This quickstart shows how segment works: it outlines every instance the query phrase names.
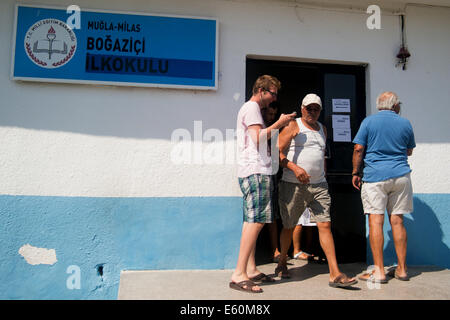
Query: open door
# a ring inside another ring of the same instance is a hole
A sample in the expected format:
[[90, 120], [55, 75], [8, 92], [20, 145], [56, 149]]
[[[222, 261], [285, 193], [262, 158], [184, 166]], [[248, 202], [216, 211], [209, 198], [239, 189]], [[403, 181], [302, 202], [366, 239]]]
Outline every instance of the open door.
[[[331, 208], [332, 230], [335, 243], [337, 259], [339, 263], [366, 262], [366, 240], [365, 221], [359, 192], [352, 187], [351, 181], [353, 145], [352, 141], [362, 121], [366, 117], [365, 90], [365, 66], [307, 63], [253, 59], [248, 58], [246, 66], [246, 101], [252, 96], [251, 92], [254, 81], [261, 75], [267, 74], [277, 77], [280, 81], [282, 86], [277, 101], [279, 113], [289, 113], [296, 111], [300, 115], [299, 108], [303, 97], [309, 93], [316, 93], [321, 97], [323, 106], [319, 121], [326, 126], [328, 134], [327, 141], [327, 179], [332, 202]], [[257, 249], [257, 260], [261, 263], [271, 262], [271, 247], [266, 227], [258, 238]], [[277, 222], [281, 226], [281, 219]]]

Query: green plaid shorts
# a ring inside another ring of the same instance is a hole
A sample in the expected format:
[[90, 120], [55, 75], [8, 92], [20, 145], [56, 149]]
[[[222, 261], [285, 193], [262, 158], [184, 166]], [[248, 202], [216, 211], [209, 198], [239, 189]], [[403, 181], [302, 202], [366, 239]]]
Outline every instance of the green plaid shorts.
[[273, 222], [272, 198], [271, 196], [273, 192], [273, 184], [271, 175], [258, 174], [254, 174], [244, 178], [238, 178], [240, 187], [243, 194], [243, 221], [250, 223], [269, 223]]

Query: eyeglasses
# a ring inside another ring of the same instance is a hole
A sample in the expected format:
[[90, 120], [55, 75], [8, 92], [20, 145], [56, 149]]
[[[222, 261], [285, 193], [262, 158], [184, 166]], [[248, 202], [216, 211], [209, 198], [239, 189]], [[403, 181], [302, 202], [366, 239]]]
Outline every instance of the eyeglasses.
[[308, 106], [304, 108], [308, 111], [306, 112], [320, 112], [321, 109], [318, 107], [310, 107]]
[[264, 91], [268, 92], [273, 96], [271, 97], [277, 98], [277, 92], [273, 92], [269, 90], [265, 90], [264, 88]]

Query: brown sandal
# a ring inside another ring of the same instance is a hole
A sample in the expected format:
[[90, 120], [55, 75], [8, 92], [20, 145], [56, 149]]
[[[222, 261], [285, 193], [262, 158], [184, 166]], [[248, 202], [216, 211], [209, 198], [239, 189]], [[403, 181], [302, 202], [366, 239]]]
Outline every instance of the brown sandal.
[[274, 273], [275, 273], [276, 276], [280, 276], [282, 278], [289, 278], [291, 277], [288, 270], [286, 265], [281, 265], [283, 266], [278, 265], [275, 269]]
[[397, 273], [397, 272], [396, 268], [392, 268], [386, 275], [392, 277], [394, 277], [399, 280], [404, 281], [409, 281], [410, 279], [410, 278], [407, 272], [406, 275], [407, 276], [399, 276]]
[[256, 285], [253, 281], [249, 280], [245, 280], [237, 283], [233, 282], [231, 282], [229, 283], [229, 287], [236, 290], [252, 293], [261, 293], [264, 291], [260, 288], [259, 290], [253, 290], [253, 286], [254, 288]]
[[335, 288], [343, 288], [348, 287], [352, 285], [357, 283], [357, 280], [350, 281], [348, 277], [345, 274], [341, 273], [341, 274], [337, 276], [334, 280], [329, 282], [329, 286]]
[[251, 282], [252, 281], [269, 282], [275, 282], [275, 279], [263, 273], [261, 273], [253, 277], [250, 277]]

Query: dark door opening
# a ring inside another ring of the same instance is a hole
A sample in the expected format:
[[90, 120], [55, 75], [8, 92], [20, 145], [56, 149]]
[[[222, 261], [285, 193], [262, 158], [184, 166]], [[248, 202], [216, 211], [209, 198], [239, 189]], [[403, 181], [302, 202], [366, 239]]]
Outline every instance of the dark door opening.
[[[366, 262], [366, 238], [365, 221], [359, 192], [352, 187], [351, 180], [353, 145], [352, 141], [362, 121], [366, 117], [365, 76], [365, 66], [310, 63], [264, 60], [248, 58], [246, 62], [246, 100], [250, 99], [253, 83], [261, 75], [268, 74], [276, 77], [280, 80], [282, 87], [279, 93], [277, 102], [278, 114], [296, 112], [300, 115], [300, 104], [304, 96], [309, 93], [315, 93], [321, 96], [323, 107], [319, 120], [327, 129], [327, 178], [332, 203], [331, 208], [332, 230], [335, 244], [338, 263]], [[257, 263], [267, 263], [272, 261], [270, 240], [267, 225], [258, 238], [256, 254]], [[340, 136], [343, 132], [333, 131], [333, 116], [348, 116], [350, 121], [350, 132]], [[315, 242], [302, 250], [313, 253], [317, 251], [318, 234], [315, 232]], [[278, 220], [278, 232], [281, 228], [281, 220]], [[342, 106], [338, 101], [344, 101]], [[349, 140], [343, 142], [338, 140]]]

